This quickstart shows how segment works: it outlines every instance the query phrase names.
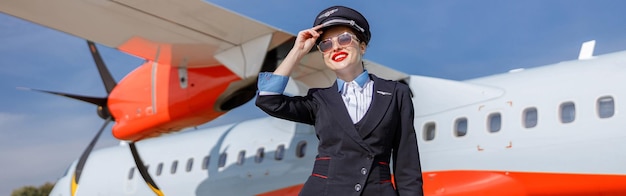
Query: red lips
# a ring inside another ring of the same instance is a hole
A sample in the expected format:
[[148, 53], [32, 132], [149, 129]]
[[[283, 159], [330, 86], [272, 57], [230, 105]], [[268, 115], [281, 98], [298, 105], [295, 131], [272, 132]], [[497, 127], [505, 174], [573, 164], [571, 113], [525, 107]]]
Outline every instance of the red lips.
[[348, 53], [346, 52], [338, 52], [334, 54], [333, 55], [331, 59], [336, 62], [338, 62], [342, 61], [348, 57]]

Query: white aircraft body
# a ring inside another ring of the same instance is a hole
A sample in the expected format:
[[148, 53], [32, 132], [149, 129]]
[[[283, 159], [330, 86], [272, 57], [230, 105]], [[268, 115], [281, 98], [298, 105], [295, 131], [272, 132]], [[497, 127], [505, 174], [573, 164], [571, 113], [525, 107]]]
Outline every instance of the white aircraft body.
[[[565, 62], [460, 82], [420, 76], [411, 76], [408, 82], [414, 94], [413, 99], [416, 114], [415, 123], [427, 194], [432, 195], [617, 195], [626, 194], [626, 133], [622, 127], [626, 127], [626, 121], [620, 111], [625, 110], [626, 104], [622, 104], [626, 93], [620, 86], [626, 81], [626, 52], [618, 52], [588, 59]], [[165, 136], [140, 142], [138, 146], [148, 170], [165, 195], [281, 195], [285, 193], [295, 194], [310, 174], [316, 151], [317, 139], [311, 126], [268, 117], [225, 126]], [[90, 157], [78, 195], [154, 195], [138, 175], [129, 151], [122, 145], [95, 151]], [[51, 196], [70, 195], [69, 183], [71, 175], [65, 175], [59, 179]]]
[[[285, 188], [303, 183], [310, 173], [316, 152], [317, 139], [311, 126], [299, 124], [273, 118], [263, 118], [235, 124], [152, 139], [138, 143], [138, 147], [144, 161], [148, 166], [148, 170], [165, 195], [253, 195]], [[85, 169], [86, 174], [76, 194], [81, 195], [155, 195], [137, 173], [131, 154], [123, 142], [121, 145], [93, 152]], [[51, 195], [70, 195], [70, 175], [65, 175], [59, 179]], [[296, 157], [295, 150], [300, 146], [303, 157]], [[71, 173], [75, 162], [67, 173]]]

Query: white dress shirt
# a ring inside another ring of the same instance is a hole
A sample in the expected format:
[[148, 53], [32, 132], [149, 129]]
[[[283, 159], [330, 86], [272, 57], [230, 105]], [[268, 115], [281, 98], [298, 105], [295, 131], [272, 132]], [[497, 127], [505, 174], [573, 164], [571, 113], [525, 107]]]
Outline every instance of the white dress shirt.
[[[370, 78], [367, 70], [365, 70], [351, 82], [347, 82], [340, 79], [337, 79], [338, 92], [340, 93], [348, 113], [355, 124], [360, 121], [367, 112], [371, 104], [373, 92], [373, 82]], [[268, 95], [273, 95], [282, 94], [288, 82], [288, 77], [277, 75], [268, 72], [264, 72], [259, 74], [259, 80], [266, 80], [263, 82], [259, 82], [259, 96]]]
[[358, 76], [353, 81], [349, 82], [342, 81], [341, 79], [338, 79], [338, 85], [343, 83], [339, 90], [347, 110], [352, 120], [355, 124], [360, 121], [367, 112], [371, 104], [373, 89], [373, 81], [369, 77], [368, 71], [364, 71], [363, 73]]

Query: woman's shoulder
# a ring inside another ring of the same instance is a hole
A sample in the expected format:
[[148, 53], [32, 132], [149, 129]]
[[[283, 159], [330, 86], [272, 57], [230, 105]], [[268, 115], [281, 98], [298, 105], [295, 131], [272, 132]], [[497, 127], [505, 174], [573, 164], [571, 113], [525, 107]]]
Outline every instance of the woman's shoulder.
[[383, 78], [381, 78], [373, 74], [370, 74], [375, 83], [377, 82], [382, 83], [385, 85], [393, 86], [394, 87], [401, 90], [409, 90], [409, 88], [407, 84], [403, 82], [395, 80], [391, 80]]
[[319, 94], [317, 93], [328, 91], [334, 88], [336, 92], [336, 87], [332, 86], [328, 87], [318, 88], [311, 88], [309, 89], [307, 94], [310, 95]]

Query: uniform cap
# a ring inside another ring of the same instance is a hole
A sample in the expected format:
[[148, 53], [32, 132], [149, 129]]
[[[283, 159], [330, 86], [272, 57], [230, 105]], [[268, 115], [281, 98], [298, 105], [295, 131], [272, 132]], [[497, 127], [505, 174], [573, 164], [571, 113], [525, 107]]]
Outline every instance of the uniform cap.
[[364, 16], [357, 11], [353, 9], [343, 6], [332, 6], [320, 12], [317, 16], [314, 22], [314, 26], [322, 25], [322, 29], [333, 26], [340, 25], [348, 26], [354, 29], [358, 33], [357, 37], [366, 43], [368, 43], [371, 37], [371, 34], [369, 29], [369, 25], [367, 21]]

